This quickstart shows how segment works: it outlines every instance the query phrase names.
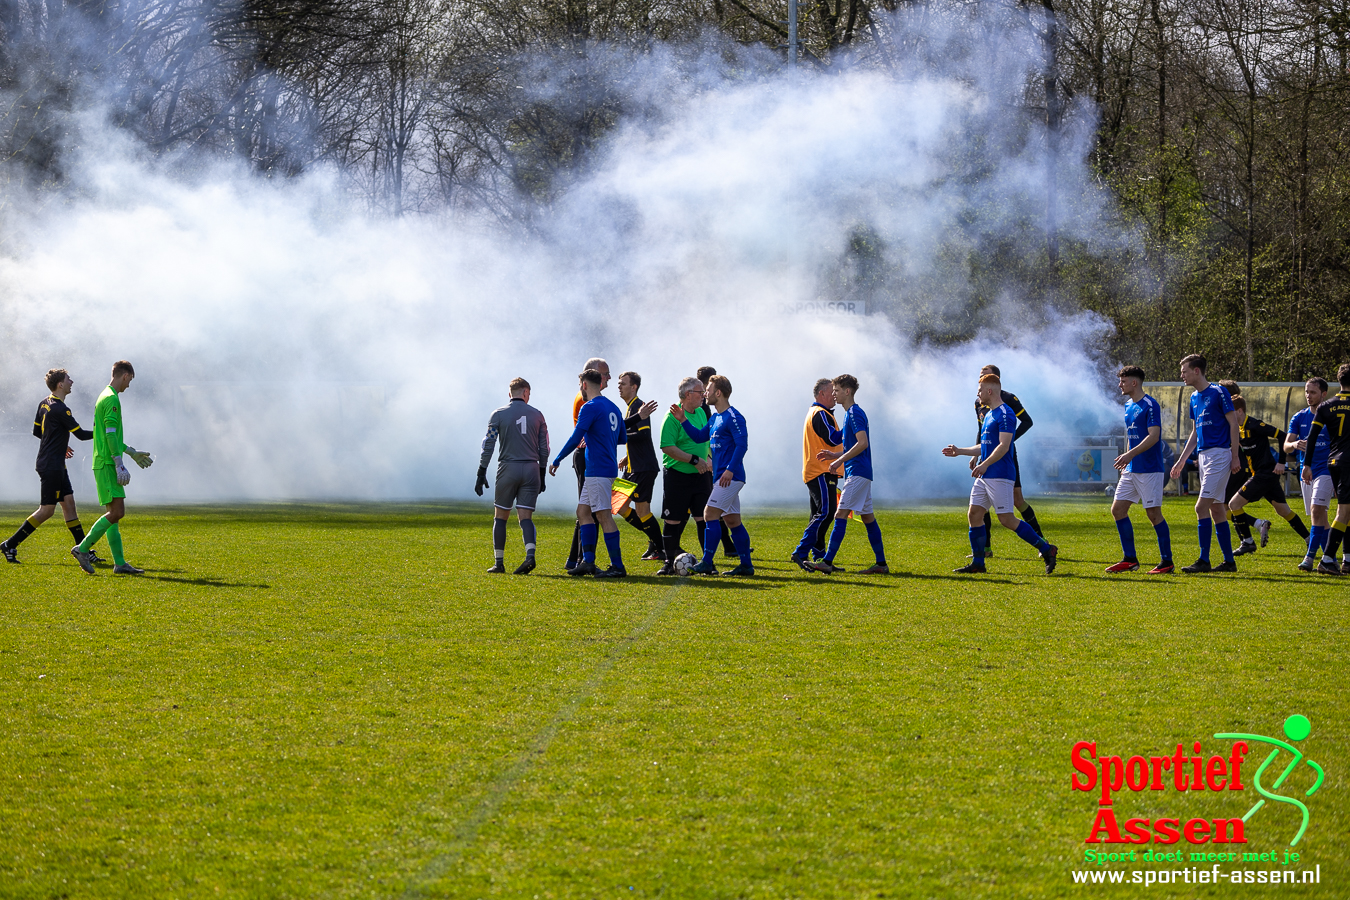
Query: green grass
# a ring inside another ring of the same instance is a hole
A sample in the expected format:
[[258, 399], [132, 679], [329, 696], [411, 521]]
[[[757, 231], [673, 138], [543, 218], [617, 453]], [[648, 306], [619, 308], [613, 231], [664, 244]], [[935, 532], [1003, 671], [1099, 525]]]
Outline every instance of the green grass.
[[[754, 580], [633, 578], [619, 583], [570, 580], [560, 572], [571, 522], [541, 521], [542, 568], [526, 579], [482, 574], [491, 557], [487, 511], [462, 505], [132, 508], [123, 530], [129, 560], [149, 570], [143, 578], [83, 575], [66, 553], [68, 534], [50, 522], [21, 547], [22, 564], [0, 570], [0, 897], [1018, 897], [1073, 896], [1097, 796], [1070, 790], [1072, 743], [1095, 739], [1102, 753], [1161, 755], [1202, 738], [1207, 753], [1227, 751], [1214, 732], [1278, 733], [1285, 716], [1303, 712], [1315, 728], [1303, 747], [1328, 772], [1299, 851], [1323, 872], [1320, 888], [1241, 888], [1245, 896], [1346, 896], [1348, 879], [1346, 622], [1350, 583], [1293, 571], [1303, 547], [1282, 522], [1238, 576], [1102, 576], [1120, 550], [1104, 501], [1040, 502], [1040, 518], [1065, 555], [1056, 576], [1045, 578], [1031, 548], [999, 529], [989, 577], [952, 576], [967, 549], [961, 508], [882, 510], [892, 577], [807, 576], [784, 562], [805, 517], [777, 511], [748, 517], [760, 573]], [[1121, 793], [1118, 816], [1241, 816], [1253, 799], [1246, 793]], [[1284, 849], [1299, 824], [1285, 806], [1261, 810], [1249, 823], [1249, 849]], [[1194, 513], [1169, 500], [1178, 563], [1195, 557]], [[868, 562], [866, 536], [855, 527], [839, 560], [850, 567]], [[1239, 888], [1152, 888], [1151, 896], [1222, 896]], [[1152, 529], [1135, 517], [1141, 558], [1155, 558]], [[637, 532], [623, 526], [630, 571], [655, 571], [636, 560]], [[6, 534], [30, 510], [1, 509]], [[511, 524], [508, 563], [520, 560], [519, 531]], [[1127, 897], [1130, 888], [1086, 890]]]

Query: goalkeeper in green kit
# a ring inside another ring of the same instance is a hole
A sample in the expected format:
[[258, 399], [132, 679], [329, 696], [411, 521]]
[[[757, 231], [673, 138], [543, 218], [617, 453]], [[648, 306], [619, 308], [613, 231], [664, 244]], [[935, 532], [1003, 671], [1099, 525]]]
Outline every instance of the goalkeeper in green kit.
[[93, 470], [100, 504], [106, 506], [107, 511], [93, 526], [80, 544], [71, 549], [71, 553], [85, 572], [95, 574], [92, 549], [105, 532], [114, 562], [114, 574], [142, 575], [143, 570], [130, 565], [125, 561], [118, 523], [125, 514], [125, 488], [131, 477], [123, 461], [124, 456], [129, 457], [141, 468], [150, 467], [152, 460], [149, 453], [138, 451], [125, 444], [122, 415], [119, 395], [127, 390], [135, 375], [131, 362], [123, 360], [113, 364], [110, 385], [101, 393], [96, 403], [93, 432]]

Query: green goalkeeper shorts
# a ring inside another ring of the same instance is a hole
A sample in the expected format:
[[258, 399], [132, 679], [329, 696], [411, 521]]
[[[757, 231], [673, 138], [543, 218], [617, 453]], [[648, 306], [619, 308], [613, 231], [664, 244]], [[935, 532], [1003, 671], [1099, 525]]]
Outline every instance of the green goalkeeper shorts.
[[100, 505], [108, 506], [114, 499], [125, 498], [125, 488], [118, 483], [115, 466], [102, 466], [93, 470]]

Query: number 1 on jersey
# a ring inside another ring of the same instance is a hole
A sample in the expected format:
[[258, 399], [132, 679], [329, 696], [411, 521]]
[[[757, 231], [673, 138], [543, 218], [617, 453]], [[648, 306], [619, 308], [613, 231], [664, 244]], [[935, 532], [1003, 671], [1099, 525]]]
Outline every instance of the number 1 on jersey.
[[521, 416], [516, 422], [520, 429], [522, 435], [527, 435], [527, 420], [526, 416]]

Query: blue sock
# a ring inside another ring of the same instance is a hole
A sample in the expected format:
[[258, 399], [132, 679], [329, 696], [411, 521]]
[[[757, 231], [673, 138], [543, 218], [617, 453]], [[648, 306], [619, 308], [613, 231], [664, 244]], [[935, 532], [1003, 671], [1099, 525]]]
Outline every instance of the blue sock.
[[1327, 535], [1328, 527], [1313, 525], [1310, 530], [1307, 557], [1310, 559], [1315, 559], [1322, 548], [1325, 544]]
[[741, 563], [745, 565], [752, 565], [750, 554], [751, 548], [748, 532], [742, 523], [732, 527], [731, 534], [733, 544], [739, 556]]
[[881, 531], [878, 523], [875, 519], [871, 522], [865, 524], [870, 544], [874, 552], [877, 565], [886, 565], [886, 561], [884, 548]]
[[1161, 559], [1164, 563], [1172, 560], [1172, 554], [1170, 544], [1170, 530], [1167, 522], [1164, 520], [1154, 526], [1160, 549]]
[[1232, 553], [1231, 536], [1230, 527], [1227, 521], [1215, 523], [1214, 532], [1226, 562], [1232, 562], [1234, 558]]
[[1025, 521], [1019, 521], [1015, 532], [1017, 536], [1040, 551], [1047, 549], [1049, 545], [1043, 538], [1036, 534], [1035, 530]]
[[1207, 517], [1198, 520], [1198, 531], [1200, 555], [1200, 559], [1208, 562], [1210, 557], [1210, 553], [1212, 530], [1212, 520]]
[[984, 534], [985, 528], [982, 524], [978, 526], [973, 526], [969, 528], [969, 538], [972, 550], [972, 561], [975, 566], [980, 567], [984, 566], [984, 555], [987, 542]]
[[617, 568], [623, 568], [623, 563], [621, 555], [620, 540], [620, 536], [617, 528], [614, 532], [604, 532], [604, 539], [609, 557], [612, 565]]
[[828, 547], [824, 559], [825, 563], [832, 563], [843, 541], [846, 531], [848, 519], [844, 518], [836, 518], [830, 535]]
[[801, 540], [794, 552], [793, 556], [800, 559], [807, 559], [811, 550], [815, 545], [820, 527], [823, 523], [822, 519], [813, 518], [805, 529]]
[[705, 520], [704, 539], [704, 553], [702, 563], [713, 563], [716, 551], [720, 546], [722, 527], [721, 519], [713, 520]]
[[1133, 560], [1137, 559], [1132, 524], [1128, 516], [1117, 520], [1116, 522], [1125, 559]]
[[594, 523], [580, 525], [579, 540], [582, 550], [584, 561], [594, 563], [595, 560], [598, 526]]

